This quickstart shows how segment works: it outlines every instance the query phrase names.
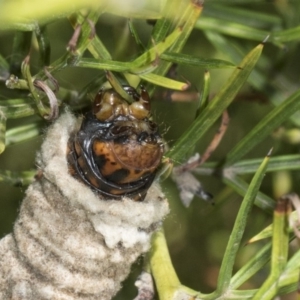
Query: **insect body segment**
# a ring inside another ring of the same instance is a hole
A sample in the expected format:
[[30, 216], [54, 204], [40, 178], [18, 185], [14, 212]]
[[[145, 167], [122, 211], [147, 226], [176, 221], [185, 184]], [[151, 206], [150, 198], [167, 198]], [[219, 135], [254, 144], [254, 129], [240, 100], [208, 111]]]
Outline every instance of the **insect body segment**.
[[134, 103], [129, 103], [118, 94], [114, 89], [100, 90], [95, 99], [94, 104], [93, 111], [85, 115], [80, 130], [71, 137], [69, 141], [68, 161], [70, 168], [70, 173], [90, 186], [103, 196], [116, 199], [124, 196], [128, 196], [138, 201], [143, 200], [150, 186], [154, 179], [157, 167], [160, 163], [164, 151], [162, 140], [159, 134], [157, 125], [149, 119], [150, 115], [150, 102], [148, 94], [143, 88], [140, 95], [134, 88], [128, 86], [124, 86], [124, 90], [133, 98]]

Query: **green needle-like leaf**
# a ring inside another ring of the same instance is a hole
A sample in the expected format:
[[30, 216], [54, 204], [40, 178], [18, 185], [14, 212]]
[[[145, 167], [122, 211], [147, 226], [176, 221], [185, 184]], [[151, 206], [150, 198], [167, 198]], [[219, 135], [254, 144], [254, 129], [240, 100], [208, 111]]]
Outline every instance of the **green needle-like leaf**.
[[[271, 172], [285, 170], [300, 170], [300, 154], [292, 154], [290, 155], [284, 155], [271, 158], [268, 167], [267, 172]], [[250, 159], [246, 160], [242, 160], [237, 162], [230, 166], [224, 168], [223, 171], [224, 172], [231, 175], [231, 177], [241, 174], [250, 174], [255, 173], [260, 164], [260, 159]], [[208, 162], [199, 167], [194, 170], [194, 172], [200, 175], [211, 175], [215, 172], [218, 167], [218, 162]]]
[[230, 104], [240, 89], [246, 81], [249, 75], [260, 57], [263, 47], [262, 43], [255, 48], [244, 58], [239, 67], [235, 69], [230, 77], [223, 87], [199, 115], [189, 128], [166, 154], [170, 158], [177, 162], [181, 161], [186, 153], [193, 147], [204, 134], [214, 123], [217, 119]]
[[[155, 26], [155, 30], [154, 41], [159, 41], [163, 40], [165, 36], [167, 31], [171, 28], [182, 28], [182, 33], [176, 41], [170, 48], [169, 51], [175, 53], [179, 53], [185, 44], [187, 39], [191, 32], [194, 27], [194, 25], [203, 9], [202, 3], [200, 0], [199, 2], [176, 0], [176, 2], [174, 0], [168, 1], [169, 7], [168, 5], [169, 13], [167, 11], [166, 14], [171, 16], [177, 11], [178, 13], [178, 7], [182, 8], [181, 14], [175, 13], [178, 18], [172, 18], [173, 22], [166, 21], [158, 22], [157, 26]], [[166, 61], [162, 61], [156, 69], [155, 74], [162, 76], [166, 74], [170, 67], [172, 63]], [[149, 94], [152, 95], [154, 91], [155, 87], [151, 86], [148, 90]], [[176, 5], [176, 3], [180, 4], [180, 6]], [[156, 27], [161, 25], [161, 28]]]
[[253, 27], [243, 25], [238, 23], [234, 23], [229, 21], [223, 20], [207, 17], [203, 17], [198, 19], [195, 25], [195, 28], [203, 30], [213, 30], [218, 32], [236, 37], [250, 39], [257, 41], [263, 41], [270, 33], [270, 32], [253, 28]]
[[280, 31], [272, 33], [270, 37], [270, 39], [271, 41], [283, 43], [284, 42], [296, 41], [299, 40], [300, 36], [300, 26], [299, 26], [285, 30]]
[[227, 156], [226, 161], [226, 165], [230, 165], [237, 161], [252, 149], [256, 145], [264, 139], [275, 129], [297, 111], [300, 109], [300, 89], [297, 92], [283, 102], [283, 103], [276, 107], [265, 117], [230, 151]]
[[37, 110], [34, 105], [30, 104], [24, 104], [19, 104], [7, 106], [2, 106], [2, 108], [0, 103], [0, 107], [2, 111], [5, 115], [7, 119], [13, 119], [20, 118], [36, 114], [37, 112]]
[[[168, 37], [161, 42], [156, 45], [155, 45], [149, 50], [144, 53], [132, 62], [134, 66], [138, 66], [136, 67], [142, 66], [148, 64], [152, 62], [170, 47], [178, 38], [181, 34], [182, 33], [182, 29], [180, 28], [176, 28]], [[134, 72], [134, 67], [131, 68], [132, 72]]]
[[[300, 168], [300, 155], [298, 154], [294, 154], [290, 155], [284, 155], [275, 157], [271, 157], [268, 166], [267, 172], [271, 172], [283, 170], [299, 170]], [[228, 172], [231, 172], [235, 174], [245, 174], [254, 173], [257, 169], [259, 165], [260, 161], [260, 159], [250, 159], [248, 160], [243, 160], [236, 163], [227, 168]]]
[[[233, 188], [236, 192], [242, 196], [246, 195], [246, 194], [248, 190], [249, 186], [243, 179], [238, 176], [227, 176], [225, 175], [223, 179], [224, 183], [225, 183]], [[274, 200], [269, 197], [261, 192], [259, 191], [256, 196], [255, 203], [257, 206], [261, 208], [265, 211], [272, 212], [274, 208], [275, 204]]]
[[266, 38], [271, 33], [270, 40], [277, 43], [280, 42], [280, 43], [287, 42], [299, 39], [300, 35], [300, 26], [285, 30], [272, 32], [273, 33], [263, 30], [255, 29], [255, 28], [238, 23], [233, 23], [232, 21], [228, 21], [223, 19], [218, 19], [204, 16], [196, 22], [195, 27], [196, 28], [204, 30], [213, 30], [221, 33], [226, 34], [237, 37], [251, 39], [261, 41]]
[[180, 90], [184, 90], [188, 88], [188, 84], [184, 82], [176, 81], [166, 77], [160, 76], [156, 74], [152, 73], [148, 73], [148, 74], [139, 75], [139, 77], [147, 81], [157, 85], [160, 86], [165, 87], [169, 89]]
[[251, 238], [248, 242], [249, 243], [253, 243], [263, 239], [270, 238], [272, 236], [273, 228], [272, 224], [268, 226], [262, 230], [257, 234]]
[[230, 287], [233, 289], [237, 289], [251, 277], [257, 273], [270, 259], [271, 247], [271, 243], [268, 243], [268, 244], [261, 248], [244, 266], [231, 278]]
[[34, 175], [36, 174], [36, 170], [25, 171], [17, 172], [5, 170], [0, 170], [0, 182], [3, 182], [8, 183], [14, 186], [22, 186], [29, 185], [34, 179]]
[[[104, 59], [108, 60], [112, 59], [110, 54], [97, 35], [95, 35], [89, 42], [87, 47], [95, 59]], [[75, 28], [78, 22], [79, 25], [83, 23], [83, 29], [81, 29], [85, 31], [85, 34], [88, 34], [89, 38], [91, 35], [91, 28], [90, 24], [87, 23], [89, 22], [83, 22], [88, 19], [81, 14], [82, 13], [77, 13], [76, 16], [75, 20], [73, 20], [73, 15], [71, 19], [70, 17], [70, 21], [75, 30]], [[90, 16], [94, 20], [90, 20], [94, 22], [96, 21], [99, 14], [100, 14], [101, 10], [96, 15], [94, 14], [90, 14]], [[85, 26], [88, 25], [88, 27]]]
[[261, 165], [254, 176], [250, 184], [239, 211], [232, 231], [225, 252], [220, 270], [217, 287], [215, 294], [218, 296], [224, 293], [228, 289], [232, 275], [233, 267], [238, 249], [240, 245], [243, 234], [246, 226], [246, 222], [251, 210], [253, 204], [262, 181], [266, 170], [269, 159], [269, 154], [263, 161]]
[[24, 141], [31, 138], [38, 136], [41, 132], [40, 127], [38, 123], [34, 123], [26, 125], [23, 126], [15, 127], [9, 130], [7, 130], [6, 135], [6, 146]]
[[261, 12], [257, 10], [253, 11], [242, 5], [237, 7], [225, 4], [219, 4], [220, 1], [215, 1], [213, 2], [206, 3], [204, 13], [203, 11], [203, 16], [212, 17], [219, 20], [221, 19], [228, 20], [232, 22], [240, 23], [244, 25], [251, 26], [256, 28], [260, 27], [261, 28], [267, 28], [277, 26], [281, 26], [281, 18], [270, 12]]
[[82, 58], [74, 64], [72, 62], [72, 66], [76, 67], [75, 66], [87, 68], [91, 68], [103, 70], [107, 70], [121, 72], [125, 72], [129, 70], [132, 66], [132, 63], [128, 62], [123, 62], [110, 60], [106, 60], [102, 59], [100, 60], [92, 58]]
[[181, 54], [183, 53], [164, 52], [160, 57], [161, 59], [169, 61], [173, 63], [190, 65], [193, 66], [200, 67], [208, 69], [223, 68], [234, 68], [235, 66], [236, 65], [228, 61], [217, 59], [198, 58], [191, 55]]
[[295, 269], [298, 271], [300, 270], [298, 270], [300, 266], [300, 250], [298, 250], [289, 260], [287, 263], [285, 270], [286, 273], [287, 270], [291, 271]]
[[[116, 61], [99, 59], [87, 58], [82, 58], [74, 62], [72, 60], [72, 66], [75, 66], [91, 68], [108, 70], [122, 72], [129, 72], [134, 74], [143, 75], [152, 71], [158, 66], [154, 62], [158, 57], [176, 41], [181, 34], [182, 31], [181, 28], [177, 28], [163, 41], [159, 43], [147, 51], [131, 62], [120, 62]], [[154, 81], [149, 79], [150, 82], [157, 83]], [[168, 86], [166, 84], [161, 86]], [[161, 80], [157, 80], [158, 83]], [[168, 88], [173, 88], [172, 86]]]
[[196, 113], [196, 117], [198, 117], [198, 116], [202, 110], [206, 109], [205, 108], [208, 104], [209, 99], [210, 87], [211, 80], [209, 71], [206, 70], [204, 73], [204, 82], [203, 87], [201, 95], [200, 93], [199, 104]]
[[[271, 102], [276, 106], [282, 103], [287, 98], [286, 93], [286, 89], [284, 89], [278, 84], [269, 81], [267, 77], [265, 77], [263, 72], [259, 70], [255, 69], [250, 75], [248, 81], [255, 89], [259, 90], [267, 95]], [[204, 32], [206, 36], [215, 47], [220, 51], [228, 56], [232, 62], [236, 63], [244, 56], [245, 50], [240, 44], [230, 41], [230, 42], [222, 35], [214, 31], [208, 30]], [[295, 125], [300, 126], [300, 112], [298, 111], [289, 118], [292, 120]], [[292, 91], [289, 93], [292, 94]]]
[[[253, 243], [258, 241], [264, 239], [272, 237], [273, 233], [273, 224], [270, 224], [270, 225], [266, 227], [257, 234], [251, 238], [248, 242], [249, 243]], [[294, 230], [291, 222], [295, 222], [296, 225], [298, 221], [298, 212], [295, 210], [290, 214], [288, 228], [286, 229], [290, 232], [294, 232], [292, 231]]]
[[[153, 29], [152, 33], [152, 37], [154, 42], [157, 43], [161, 41], [166, 37], [172, 26], [175, 28], [176, 24], [174, 16], [176, 16], [176, 11], [182, 2], [182, 0], [168, 0], [165, 2], [165, 6], [162, 13], [164, 16], [164, 18], [158, 19]], [[151, 45], [150, 42], [149, 45]]]

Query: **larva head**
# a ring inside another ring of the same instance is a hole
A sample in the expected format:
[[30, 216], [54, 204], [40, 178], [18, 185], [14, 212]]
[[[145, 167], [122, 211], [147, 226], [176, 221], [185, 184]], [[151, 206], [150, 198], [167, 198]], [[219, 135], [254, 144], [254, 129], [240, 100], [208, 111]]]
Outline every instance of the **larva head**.
[[118, 94], [114, 89], [100, 90], [95, 99], [92, 112], [86, 114], [82, 123], [80, 130], [71, 137], [69, 141], [69, 148], [68, 159], [71, 174], [83, 181], [106, 198], [118, 199], [125, 195], [137, 200], [143, 200], [155, 176], [157, 168], [160, 163], [163, 153], [163, 143], [156, 124], [149, 119], [150, 115], [150, 102], [149, 97], [146, 91], [142, 88], [140, 94], [133, 88], [125, 85], [124, 90], [134, 99], [134, 103], [129, 103]]
[[150, 113], [150, 99], [148, 94], [145, 89], [141, 88], [141, 94], [138, 94], [136, 90], [129, 86], [124, 86], [124, 90], [131, 96], [134, 101], [133, 103], [129, 103], [124, 99], [113, 89], [103, 90], [102, 88], [96, 96], [94, 103], [93, 112], [98, 120], [103, 121], [108, 121], [113, 119], [120, 115], [126, 116], [131, 119], [136, 120], [142, 120], [149, 117]]

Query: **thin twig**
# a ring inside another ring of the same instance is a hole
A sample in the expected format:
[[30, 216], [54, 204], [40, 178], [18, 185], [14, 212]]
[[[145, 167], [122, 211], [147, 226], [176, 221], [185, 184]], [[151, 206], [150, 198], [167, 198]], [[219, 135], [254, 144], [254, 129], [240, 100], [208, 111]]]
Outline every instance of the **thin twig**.
[[179, 167], [180, 168], [176, 171], [179, 172], [183, 172], [192, 170], [201, 165], [206, 161], [208, 160], [211, 155], [215, 150], [218, 146], [227, 130], [229, 123], [230, 118], [229, 117], [227, 110], [223, 112], [221, 124], [219, 128], [208, 147], [206, 149], [203, 155], [196, 160], [187, 163]]

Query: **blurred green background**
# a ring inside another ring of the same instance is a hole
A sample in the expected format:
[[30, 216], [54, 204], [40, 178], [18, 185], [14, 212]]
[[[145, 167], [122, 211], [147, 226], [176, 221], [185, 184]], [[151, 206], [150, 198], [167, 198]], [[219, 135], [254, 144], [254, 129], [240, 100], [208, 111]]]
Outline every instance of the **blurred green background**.
[[[215, 288], [220, 264], [242, 197], [224, 184], [218, 176], [201, 176], [199, 178], [205, 190], [214, 195], [215, 206], [196, 198], [187, 209], [180, 201], [177, 188], [170, 178], [163, 183], [163, 188], [170, 202], [171, 211], [164, 224], [168, 244], [174, 266], [182, 283], [187, 286], [205, 293], [212, 292]], [[218, 149], [212, 155], [209, 161], [222, 161], [229, 150], [257, 124], [273, 107], [270, 97], [279, 91], [283, 95], [289, 96], [294, 89], [299, 88], [299, 41], [295, 40], [277, 45], [266, 43], [263, 56], [257, 68], [264, 77], [265, 82], [260, 89], [250, 84], [246, 85], [229, 108], [230, 122], [229, 127]], [[229, 21], [266, 31], [281, 30], [300, 25], [300, 1], [212, 1], [206, 0], [204, 6], [204, 10], [200, 18], [211, 18], [225, 24]], [[165, 89], [159, 88], [154, 92], [152, 109], [154, 118], [158, 122], [165, 139], [170, 146], [181, 136], [194, 119], [197, 103], [191, 96], [202, 89], [204, 69], [190, 66], [177, 66], [177, 78], [182, 81], [186, 80], [192, 83], [185, 102], [174, 102], [165, 98]], [[221, 28], [199, 28], [192, 32], [182, 52], [200, 57], [225, 59], [237, 63], [241, 60], [237, 55], [235, 62], [227, 51], [220, 51], [206, 33], [216, 32], [225, 39], [227, 45], [243, 55], [261, 41], [257, 38], [238, 36], [234, 33], [223, 33]], [[96, 32], [115, 60], [128, 61], [137, 56], [138, 48], [128, 29], [127, 20], [121, 17], [107, 14], [101, 16], [96, 26]], [[7, 121], [7, 130], [23, 123], [41, 122], [41, 136], [9, 146], [0, 156], [0, 170], [24, 171], [35, 168], [35, 155], [40, 147], [48, 123], [37, 116]], [[27, 186], [13, 186], [0, 180], [0, 236], [10, 233]], [[282, 193], [292, 191], [300, 193], [299, 171], [292, 172], [268, 173], [265, 177], [261, 190], [275, 200]], [[67, 44], [73, 33], [72, 27], [67, 19], [63, 18], [50, 23], [47, 27], [51, 48], [51, 63], [65, 53]], [[103, 75], [103, 71], [81, 68], [66, 68], [54, 75], [60, 86], [79, 92], [91, 79]], [[299, 153], [299, 144], [287, 141], [270, 136], [251, 151], [246, 158], [261, 158], [274, 146], [274, 155]], [[271, 222], [271, 216], [255, 207], [244, 237], [244, 242]], [[141, 259], [133, 267], [133, 272], [125, 283], [125, 287], [115, 299], [132, 299], [136, 293], [133, 283], [141, 269]], [[9, 62], [11, 58], [14, 30], [0, 31], [0, 54]], [[210, 96], [214, 96], [233, 70], [228, 69], [211, 70], [211, 85]], [[242, 266], [261, 246], [264, 242], [243, 247], [240, 251], [235, 268]], [[145, 20], [135, 20], [134, 24], [142, 41], [147, 44], [151, 37], [152, 26]], [[208, 145], [219, 126], [219, 120], [198, 144], [196, 151], [201, 154]], [[16, 98], [20, 91], [8, 90], [5, 86], [5, 80], [0, 80], [0, 99]], [[33, 75], [41, 69], [34, 40], [30, 66]], [[263, 270], [244, 287], [250, 289], [259, 286], [267, 274], [267, 270]], [[240, 14], [222, 13], [222, 6], [236, 11], [251, 12], [249, 17], [233, 19]], [[269, 17], [271, 21], [264, 23], [255, 18], [255, 14]], [[284, 129], [294, 128], [293, 123], [286, 123]], [[243, 177], [249, 182], [252, 174]], [[288, 187], [284, 186], [283, 182], [287, 182]], [[80, 114], [83, 110], [75, 112]]]

